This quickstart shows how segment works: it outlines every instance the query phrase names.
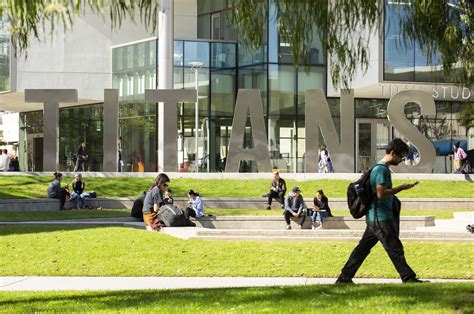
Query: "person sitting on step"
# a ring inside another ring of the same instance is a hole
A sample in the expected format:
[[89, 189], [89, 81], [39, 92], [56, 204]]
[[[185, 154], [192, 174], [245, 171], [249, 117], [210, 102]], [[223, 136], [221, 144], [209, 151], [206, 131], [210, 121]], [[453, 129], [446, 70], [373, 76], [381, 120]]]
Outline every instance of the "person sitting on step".
[[[323, 191], [324, 190], [317, 190], [316, 195], [313, 200], [314, 206], [313, 212], [312, 215], [312, 228], [313, 230], [318, 229], [322, 229], [323, 227], [323, 217], [333, 217], [331, 213], [331, 211], [328, 205], [328, 199], [325, 195]], [[316, 219], [319, 221], [320, 225], [316, 228]]]
[[285, 200], [285, 206], [283, 214], [287, 225], [286, 229], [289, 230], [291, 229], [291, 217], [300, 218], [300, 228], [302, 228], [306, 217], [304, 213], [304, 209], [306, 208], [301, 191], [298, 187], [294, 187], [289, 195]]
[[286, 189], [286, 184], [285, 180], [281, 178], [278, 171], [273, 172], [274, 177], [271, 183], [269, 193], [265, 194], [264, 197], [268, 197], [268, 205], [266, 209], [269, 210], [271, 209], [272, 199], [274, 198], [278, 200], [283, 208], [284, 208], [284, 204]]

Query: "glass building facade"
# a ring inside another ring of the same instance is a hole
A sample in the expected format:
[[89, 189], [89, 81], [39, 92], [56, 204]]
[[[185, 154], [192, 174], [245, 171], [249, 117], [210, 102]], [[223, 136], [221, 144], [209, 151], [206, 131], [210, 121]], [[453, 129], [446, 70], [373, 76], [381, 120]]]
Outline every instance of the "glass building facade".
[[8, 22], [4, 19], [0, 19], [0, 92], [10, 91], [10, 83], [10, 35], [8, 31], [8, 26], [9, 26]]
[[[293, 66], [289, 40], [278, 33], [276, 8], [270, 5], [269, 19], [261, 47], [254, 50], [238, 40], [236, 31], [229, 26], [226, 1], [198, 0], [197, 40], [174, 40], [174, 89], [195, 89], [196, 73], [189, 64], [195, 61], [203, 62], [198, 72], [198, 147], [195, 146], [196, 127], [195, 114], [195, 103], [178, 103], [177, 130], [178, 153], [177, 172], [218, 172], [224, 170], [227, 156], [238, 89], [260, 89], [272, 167], [278, 167], [281, 172], [305, 172], [305, 89], [327, 89], [327, 73], [326, 56], [316, 29], [308, 53], [308, 68]], [[157, 104], [144, 102], [144, 90], [157, 88], [158, 52], [158, 40], [150, 40], [112, 48], [113, 88], [119, 89], [119, 134], [122, 138], [124, 172], [157, 171], [157, 135], [158, 129]], [[458, 141], [468, 150], [468, 120], [467, 115], [473, 102], [435, 100], [437, 111], [436, 116], [421, 116], [418, 104], [407, 104], [405, 115], [433, 144], [438, 154], [434, 173], [452, 173], [452, 162], [449, 156], [452, 151], [452, 144]], [[385, 1], [385, 30], [383, 72], [385, 81], [424, 82], [443, 81], [436, 57], [430, 62], [416, 44], [401, 46], [397, 26], [398, 14], [407, 8]], [[102, 166], [102, 104], [60, 109], [60, 156], [61, 170], [72, 170], [74, 162], [74, 155], [81, 141], [85, 141], [92, 157], [88, 166], [90, 171], [100, 171]], [[355, 98], [355, 172], [363, 171], [383, 156], [387, 142], [398, 134], [386, 118], [388, 99]], [[21, 148], [28, 157], [24, 161], [23, 169], [40, 171], [39, 152], [42, 130], [41, 112], [21, 113]], [[328, 102], [336, 130], [340, 128], [339, 98], [329, 98]], [[258, 171], [253, 161], [241, 161], [240, 172], [253, 172]], [[253, 147], [249, 120], [243, 142], [246, 148]], [[320, 143], [325, 143], [321, 136]]]

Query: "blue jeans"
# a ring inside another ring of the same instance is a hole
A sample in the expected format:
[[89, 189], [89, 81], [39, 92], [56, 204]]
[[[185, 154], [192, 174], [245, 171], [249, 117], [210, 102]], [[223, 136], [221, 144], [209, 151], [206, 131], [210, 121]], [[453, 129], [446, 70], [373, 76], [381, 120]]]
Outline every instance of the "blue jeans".
[[73, 191], [71, 195], [71, 200], [76, 199], [76, 202], [77, 208], [84, 208], [85, 202], [85, 194], [83, 193], [79, 194]]
[[321, 225], [323, 222], [323, 217], [328, 217], [328, 214], [326, 210], [322, 210], [318, 211], [313, 211], [312, 216], [312, 224], [315, 224], [316, 220], [316, 219], [320, 221]]

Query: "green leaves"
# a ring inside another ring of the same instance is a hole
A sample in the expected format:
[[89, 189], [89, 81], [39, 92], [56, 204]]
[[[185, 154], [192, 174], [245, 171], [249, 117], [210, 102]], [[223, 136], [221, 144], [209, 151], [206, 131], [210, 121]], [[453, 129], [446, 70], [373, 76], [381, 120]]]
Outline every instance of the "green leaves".
[[42, 41], [44, 32], [49, 26], [49, 32], [53, 38], [56, 33], [57, 28], [62, 26], [63, 31], [66, 32], [72, 27], [75, 17], [82, 15], [87, 9], [104, 16], [108, 12], [112, 27], [117, 29], [121, 25], [124, 19], [128, 18], [133, 21], [135, 20], [135, 15], [139, 15], [141, 21], [151, 33], [157, 28], [158, 6], [158, 2], [153, 0], [139, 0], [135, 1], [127, 0], [52, 0], [48, 1], [34, 0], [2, 0], [0, 3], [0, 14], [6, 18], [10, 25], [11, 40], [16, 52], [27, 53], [30, 39], [34, 38]]

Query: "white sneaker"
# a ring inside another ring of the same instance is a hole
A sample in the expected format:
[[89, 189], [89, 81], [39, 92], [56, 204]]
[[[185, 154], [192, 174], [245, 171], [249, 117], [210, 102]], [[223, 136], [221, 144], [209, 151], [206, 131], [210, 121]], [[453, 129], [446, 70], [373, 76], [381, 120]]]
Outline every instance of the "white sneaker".
[[313, 225], [312, 228], [312, 230], [316, 230], [316, 226]]
[[291, 225], [287, 225], [286, 230], [291, 230], [291, 228], [292, 230]]
[[322, 225], [320, 225], [315, 229], [318, 230], [323, 229]]

